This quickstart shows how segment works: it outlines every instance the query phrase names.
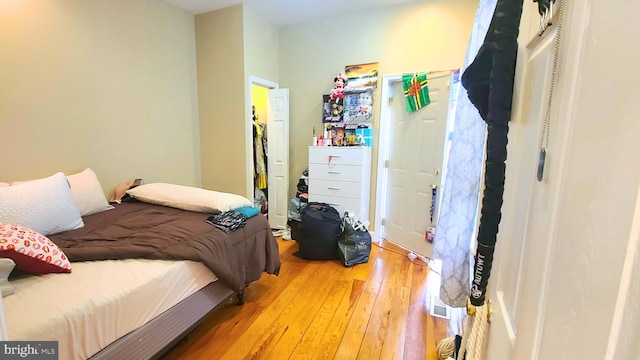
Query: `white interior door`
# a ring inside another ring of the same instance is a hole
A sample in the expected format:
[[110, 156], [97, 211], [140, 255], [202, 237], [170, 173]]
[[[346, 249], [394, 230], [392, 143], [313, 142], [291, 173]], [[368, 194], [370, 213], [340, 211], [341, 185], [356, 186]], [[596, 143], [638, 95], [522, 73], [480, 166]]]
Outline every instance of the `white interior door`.
[[273, 229], [285, 229], [287, 221], [288, 189], [289, 149], [289, 89], [272, 89], [268, 91], [267, 114], [268, 123], [267, 128], [268, 156], [267, 172], [268, 174], [268, 197], [269, 201], [268, 212], [269, 223]]
[[410, 113], [406, 112], [402, 81], [392, 83], [392, 97], [390, 107], [389, 140], [389, 151], [387, 160], [387, 185], [385, 191], [385, 213], [383, 217], [383, 238], [422, 255], [432, 256], [432, 245], [426, 242], [425, 235], [428, 226], [435, 225], [437, 217], [437, 208], [433, 215], [433, 224], [431, 217], [432, 187], [436, 187], [436, 196], [439, 191], [446, 133], [450, 92], [451, 72], [445, 72], [427, 77], [431, 104], [417, 111]]

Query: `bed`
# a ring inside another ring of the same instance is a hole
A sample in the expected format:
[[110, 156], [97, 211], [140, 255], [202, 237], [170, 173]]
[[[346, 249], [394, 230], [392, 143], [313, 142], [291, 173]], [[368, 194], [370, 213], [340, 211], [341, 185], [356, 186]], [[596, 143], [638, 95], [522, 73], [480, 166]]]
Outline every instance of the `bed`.
[[[51, 234], [47, 237], [66, 255], [72, 268], [71, 272], [36, 275], [15, 271], [9, 279], [15, 293], [3, 298], [9, 340], [58, 341], [60, 359], [110, 359], [117, 358], [144, 359], [157, 358], [193, 329], [205, 315], [226, 301], [243, 302], [243, 291], [250, 283], [259, 279], [264, 272], [277, 275], [280, 267], [277, 243], [265, 218], [260, 215], [248, 218], [245, 225], [237, 230], [226, 232], [205, 221], [210, 213], [191, 211], [134, 200], [113, 205], [113, 209], [82, 216], [83, 227]], [[0, 203], [5, 200], [0, 188]]]

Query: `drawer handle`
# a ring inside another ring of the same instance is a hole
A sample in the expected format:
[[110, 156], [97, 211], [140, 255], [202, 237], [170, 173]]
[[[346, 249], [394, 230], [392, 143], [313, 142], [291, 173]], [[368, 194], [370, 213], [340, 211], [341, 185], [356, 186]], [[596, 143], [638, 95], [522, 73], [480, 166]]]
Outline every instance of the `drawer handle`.
[[328, 171], [329, 174], [334, 174], [339, 175], [340, 173], [341, 172], [332, 171]]
[[342, 157], [338, 155], [329, 155], [328, 158], [327, 163], [329, 166], [333, 166], [334, 164], [333, 165], [333, 160], [337, 158], [338, 158]]
[[328, 187], [329, 190], [337, 190], [335, 191], [340, 190], [342, 190], [340, 188]]

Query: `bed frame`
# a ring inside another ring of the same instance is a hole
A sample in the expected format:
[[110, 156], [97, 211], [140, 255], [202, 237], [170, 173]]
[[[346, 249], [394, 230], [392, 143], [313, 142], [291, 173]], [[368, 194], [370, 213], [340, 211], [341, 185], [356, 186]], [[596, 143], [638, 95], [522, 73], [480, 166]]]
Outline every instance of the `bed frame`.
[[[208, 240], [215, 244], [224, 244], [226, 247], [215, 254], [203, 250], [191, 261], [201, 261], [215, 274], [215, 261], [220, 260], [220, 271], [234, 270], [224, 278], [211, 283], [157, 316], [144, 325], [119, 338], [89, 358], [93, 360], [118, 359], [158, 359], [201, 323], [206, 315], [222, 304], [236, 297], [238, 304], [243, 304], [243, 292], [248, 283], [259, 279], [263, 272], [277, 274], [280, 267], [277, 244], [270, 233], [267, 221], [258, 217], [256, 221], [248, 220], [245, 230], [234, 235], [212, 235]], [[130, 203], [128, 208], [121, 208], [105, 213], [105, 217], [91, 219], [96, 222], [86, 226], [77, 233], [61, 235], [57, 239], [61, 248], [65, 248], [68, 257], [76, 256], [75, 261], [94, 261], [94, 255], [99, 258], [112, 256], [99, 251], [88, 251], [96, 247], [95, 242], [86, 240], [85, 232], [92, 231], [96, 227], [105, 226], [127, 215], [136, 214], [136, 222], [143, 222], [142, 215], [154, 215], [159, 211], [173, 219], [180, 219], [182, 226], [192, 225], [198, 231], [205, 233], [209, 231], [209, 226], [204, 220], [204, 216], [198, 213], [188, 214], [183, 211], [160, 206]], [[119, 248], [126, 256], [130, 250], [146, 244], [133, 236]], [[173, 260], [178, 257], [185, 257], [184, 252], [176, 251], [161, 254], [160, 258]], [[221, 254], [238, 257], [237, 269], [225, 261]], [[167, 235], [159, 241], [162, 246], [175, 243]], [[134, 250], [131, 255], [141, 256]], [[122, 256], [119, 252], [114, 251], [118, 257]], [[147, 236], [156, 236], [153, 232]]]
[[238, 303], [242, 304], [242, 296], [237, 295], [219, 281], [214, 281], [153, 319], [146, 324], [115, 341], [91, 357], [90, 360], [124, 359], [158, 359], [200, 324], [205, 316], [222, 304], [228, 301], [233, 301], [234, 295], [238, 296]]

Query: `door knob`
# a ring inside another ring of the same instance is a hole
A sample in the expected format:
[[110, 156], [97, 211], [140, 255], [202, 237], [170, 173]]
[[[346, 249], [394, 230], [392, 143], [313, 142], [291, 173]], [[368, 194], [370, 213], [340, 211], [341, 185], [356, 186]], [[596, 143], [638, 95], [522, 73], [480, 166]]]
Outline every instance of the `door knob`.
[[435, 189], [439, 186], [437, 184], [433, 183], [431, 185], [430, 183], [430, 187], [431, 189]]

